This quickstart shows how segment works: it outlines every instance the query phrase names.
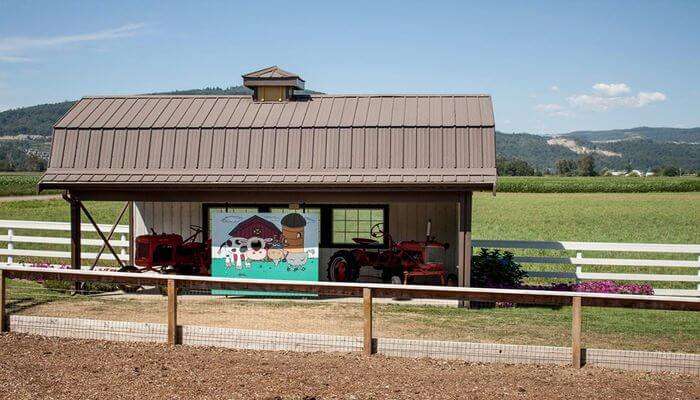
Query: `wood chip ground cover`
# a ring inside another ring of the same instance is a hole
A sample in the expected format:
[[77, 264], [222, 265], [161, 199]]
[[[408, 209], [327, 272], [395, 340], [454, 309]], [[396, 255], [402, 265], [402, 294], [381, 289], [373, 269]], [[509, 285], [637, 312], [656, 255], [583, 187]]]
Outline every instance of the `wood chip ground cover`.
[[0, 338], [0, 398], [14, 400], [44, 398], [58, 399], [97, 398], [129, 399], [134, 398], [202, 399], [206, 398], [237, 399], [452, 399], [500, 399], [507, 398], [530, 399], [623, 399], [697, 399], [700, 395], [700, 384], [696, 377], [666, 373], [641, 373], [588, 368], [577, 370], [567, 367], [523, 365], [481, 364], [423, 359], [410, 359], [335, 353], [261, 352], [179, 346], [172, 349], [163, 345], [107, 342], [49, 338], [4, 333]]

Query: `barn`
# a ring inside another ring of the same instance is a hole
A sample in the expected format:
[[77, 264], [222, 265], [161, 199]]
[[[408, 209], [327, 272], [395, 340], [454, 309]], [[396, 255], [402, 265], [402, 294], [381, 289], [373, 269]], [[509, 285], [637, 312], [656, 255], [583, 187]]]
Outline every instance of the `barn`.
[[[335, 250], [355, 246], [352, 237], [367, 237], [369, 226], [381, 222], [395, 240], [424, 239], [428, 220], [432, 221], [432, 232], [438, 239], [450, 243], [445, 265], [458, 273], [460, 284], [468, 287], [471, 244], [472, 192], [494, 190], [496, 182], [494, 121], [491, 97], [483, 94], [390, 94], [338, 95], [302, 93], [306, 82], [299, 76], [274, 66], [243, 75], [243, 84], [254, 91], [252, 95], [219, 96], [175, 95], [96, 96], [83, 98], [55, 124], [50, 162], [38, 189], [61, 189], [71, 206], [73, 267], [81, 266], [79, 222], [83, 200], [128, 202], [133, 238], [150, 230], [188, 235], [190, 225], [203, 225], [206, 236], [212, 213], [223, 208], [254, 212], [296, 210], [301, 208], [320, 216], [319, 264], [324, 265]], [[321, 267], [319, 279], [325, 279], [326, 269]]]

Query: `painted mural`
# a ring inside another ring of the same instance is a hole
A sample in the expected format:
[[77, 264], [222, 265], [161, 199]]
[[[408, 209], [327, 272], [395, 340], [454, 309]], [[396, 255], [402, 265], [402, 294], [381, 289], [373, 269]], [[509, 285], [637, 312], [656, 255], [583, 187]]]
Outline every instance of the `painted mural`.
[[[301, 212], [260, 213], [214, 212], [212, 216], [211, 236], [212, 240], [212, 276], [218, 277], [318, 281], [318, 247], [320, 236], [318, 216]], [[216, 291], [216, 294], [244, 294], [253, 295], [262, 293], [231, 291]]]

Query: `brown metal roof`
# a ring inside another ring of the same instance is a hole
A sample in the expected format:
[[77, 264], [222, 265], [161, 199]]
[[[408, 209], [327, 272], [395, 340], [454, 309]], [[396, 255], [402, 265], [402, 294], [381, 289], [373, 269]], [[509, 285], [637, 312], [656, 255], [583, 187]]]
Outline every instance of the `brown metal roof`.
[[242, 75], [243, 78], [300, 78], [298, 75], [284, 70], [276, 66], [268, 67]]
[[496, 183], [494, 121], [490, 96], [481, 95], [314, 95], [303, 101], [275, 102], [256, 102], [249, 96], [159, 96], [91, 97], [82, 99], [55, 125], [50, 165], [40, 183], [41, 188], [72, 188], [88, 185], [97, 187], [201, 185], [205, 187], [290, 185], [315, 186], [412, 186], [439, 185], [463, 187], [473, 185], [484, 187]]

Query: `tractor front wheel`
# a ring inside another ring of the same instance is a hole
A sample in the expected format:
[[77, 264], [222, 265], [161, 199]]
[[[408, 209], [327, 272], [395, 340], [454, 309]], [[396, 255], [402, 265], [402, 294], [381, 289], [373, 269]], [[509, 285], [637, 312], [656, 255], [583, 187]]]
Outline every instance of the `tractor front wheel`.
[[[134, 293], [138, 291], [141, 287], [140, 285], [124, 284], [120, 284], [116, 286], [125, 293]], [[118, 270], [118, 272], [138, 273], [141, 272], [138, 268], [132, 265], [125, 265]]]
[[340, 251], [332, 256], [328, 264], [328, 280], [335, 282], [355, 282], [359, 279], [360, 269], [352, 253], [348, 251]]

